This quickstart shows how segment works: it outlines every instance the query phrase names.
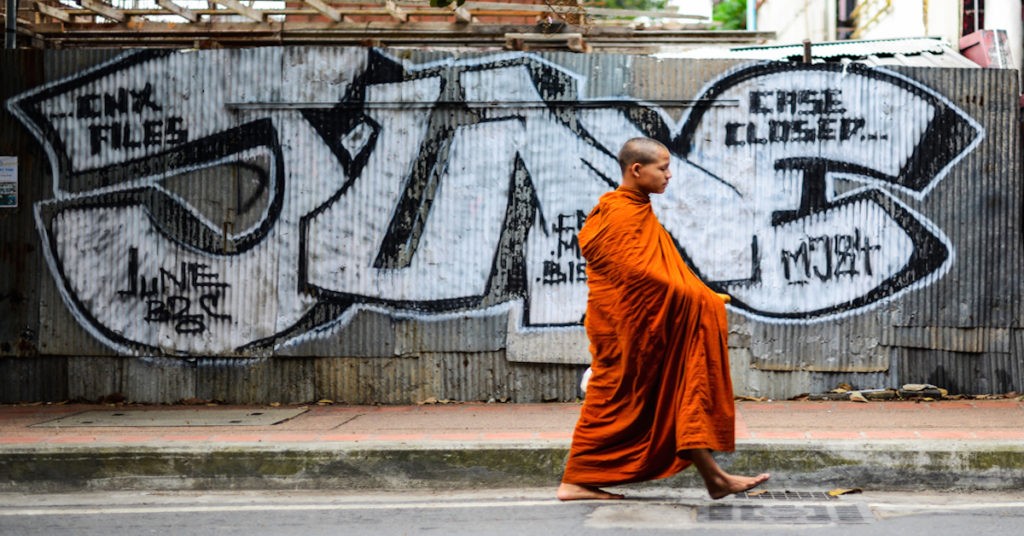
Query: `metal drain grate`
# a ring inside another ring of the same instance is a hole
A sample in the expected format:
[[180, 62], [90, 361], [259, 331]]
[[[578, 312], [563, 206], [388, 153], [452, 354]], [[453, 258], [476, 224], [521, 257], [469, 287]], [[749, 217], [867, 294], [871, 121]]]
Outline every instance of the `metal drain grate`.
[[736, 494], [736, 498], [780, 500], [799, 500], [803, 501], [816, 500], [834, 500], [837, 498], [825, 492], [819, 491], [749, 491], [741, 494]]
[[861, 504], [715, 504], [698, 507], [697, 522], [718, 523], [799, 524], [863, 524], [873, 522], [873, 517], [867, 507]]

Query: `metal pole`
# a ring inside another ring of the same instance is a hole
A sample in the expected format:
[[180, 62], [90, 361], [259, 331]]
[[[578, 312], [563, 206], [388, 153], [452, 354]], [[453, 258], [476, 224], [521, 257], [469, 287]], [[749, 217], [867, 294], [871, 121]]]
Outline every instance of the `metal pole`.
[[9, 49], [13, 49], [17, 47], [17, 0], [6, 0], [6, 17], [5, 40], [5, 48]]
[[757, 4], [757, 0], [746, 0], [746, 30], [751, 31], [757, 30], [756, 12]]

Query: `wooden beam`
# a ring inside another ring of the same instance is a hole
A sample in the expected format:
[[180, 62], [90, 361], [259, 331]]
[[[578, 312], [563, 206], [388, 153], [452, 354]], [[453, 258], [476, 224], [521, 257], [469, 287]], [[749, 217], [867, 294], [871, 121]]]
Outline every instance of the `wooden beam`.
[[342, 22], [345, 18], [339, 11], [328, 5], [322, 0], [301, 0], [306, 4], [312, 7], [335, 22]]
[[586, 42], [581, 33], [565, 33], [553, 34], [531, 33], [505, 33], [505, 49], [524, 51], [539, 48], [564, 48], [575, 52], [588, 53], [592, 51], [592, 47]]
[[98, 1], [99, 0], [80, 0], [81, 6], [101, 16], [116, 22], [124, 22], [127, 18], [124, 12], [111, 6]]
[[[528, 49], [550, 49], [555, 48], [585, 51], [588, 46], [600, 51], [607, 50], [615, 52], [630, 51], [647, 54], [665, 45], [684, 43], [690, 44], [734, 46], [738, 43], [762, 44], [777, 37], [774, 32], [672, 30], [668, 31], [637, 30], [629, 27], [590, 27], [583, 43], [573, 36], [560, 43], [545, 43], [534, 34], [534, 25], [509, 25], [493, 23], [417, 22], [403, 23], [392, 20], [369, 23], [337, 23], [327, 20], [287, 23], [281, 26], [247, 21], [213, 22], [198, 24], [174, 24], [140, 21], [131, 25], [97, 23], [85, 24], [67, 24], [48, 17], [44, 23], [37, 23], [33, 29], [44, 48], [82, 48], [158, 46], [184, 48], [204, 46], [241, 46], [294, 44], [304, 46], [313, 44], [363, 46], [374, 41], [382, 46], [483, 47], [519, 46]], [[522, 36], [508, 30], [514, 27], [521, 28]]]
[[384, 5], [387, 10], [392, 17], [401, 22], [406, 22], [408, 19], [408, 15], [398, 6], [394, 0], [384, 0]]
[[68, 12], [53, 6], [48, 5], [41, 2], [36, 2], [35, 5], [37, 10], [44, 15], [48, 16], [66, 23], [71, 23], [72, 21], [71, 15]]
[[708, 20], [706, 16], [686, 13], [680, 13], [677, 7], [663, 10], [635, 10], [616, 8], [607, 8], [585, 5], [578, 6], [551, 4], [529, 4], [513, 2], [506, 3], [468, 0], [463, 6], [477, 13], [491, 11], [506, 12], [510, 11], [568, 13], [585, 13], [590, 16], [613, 17], [634, 17], [645, 16], [653, 18]]
[[199, 21], [199, 15], [193, 11], [177, 4], [171, 0], [157, 0], [157, 4], [176, 15], [177, 15], [189, 21], [194, 23]]
[[259, 10], [253, 9], [242, 4], [237, 0], [212, 0], [213, 2], [221, 5], [242, 16], [257, 22], [263, 22], [265, 17], [265, 13]]

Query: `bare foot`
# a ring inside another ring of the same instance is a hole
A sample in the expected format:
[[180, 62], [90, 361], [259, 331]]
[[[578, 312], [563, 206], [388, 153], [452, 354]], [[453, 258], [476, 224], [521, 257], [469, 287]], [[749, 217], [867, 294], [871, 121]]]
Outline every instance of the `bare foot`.
[[770, 476], [767, 472], [753, 477], [739, 476], [726, 474], [722, 474], [722, 478], [715, 478], [713, 482], [707, 482], [708, 492], [712, 499], [717, 500], [732, 494], [743, 492], [753, 488], [769, 480]]
[[560, 501], [583, 500], [616, 500], [623, 499], [625, 495], [610, 493], [596, 487], [573, 484], [562, 482], [556, 492], [556, 496]]

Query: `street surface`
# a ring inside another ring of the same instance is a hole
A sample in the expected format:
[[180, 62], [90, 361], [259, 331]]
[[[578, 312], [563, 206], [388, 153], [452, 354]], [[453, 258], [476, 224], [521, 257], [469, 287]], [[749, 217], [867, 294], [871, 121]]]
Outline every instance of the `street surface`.
[[1019, 534], [1024, 522], [1024, 493], [929, 494], [908, 492], [852, 494], [829, 500], [816, 490], [809, 499], [732, 497], [712, 502], [699, 490], [625, 489], [632, 499], [626, 501], [561, 503], [553, 499], [554, 487], [549, 489], [443, 492], [326, 492], [322, 491], [148, 492], [88, 493], [46, 495], [0, 494], [0, 535], [23, 536], [43, 535], [108, 536], [160, 535], [275, 536], [355, 535], [386, 536], [437, 534], [497, 536], [603, 534], [672, 535], [676, 534], [739, 535], [890, 535], [927, 534], [931, 535]]

